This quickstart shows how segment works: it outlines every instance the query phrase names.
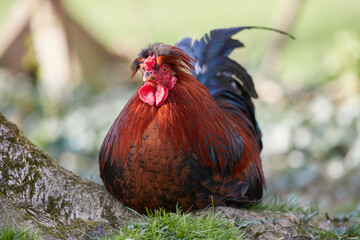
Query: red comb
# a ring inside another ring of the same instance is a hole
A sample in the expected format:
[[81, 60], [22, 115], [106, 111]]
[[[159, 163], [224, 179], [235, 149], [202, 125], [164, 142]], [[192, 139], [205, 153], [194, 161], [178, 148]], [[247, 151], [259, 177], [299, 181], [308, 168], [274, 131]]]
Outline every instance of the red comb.
[[153, 56], [149, 56], [144, 62], [146, 72], [147, 71], [151, 70], [152, 69], [156, 66], [156, 57], [155, 55], [151, 55]]

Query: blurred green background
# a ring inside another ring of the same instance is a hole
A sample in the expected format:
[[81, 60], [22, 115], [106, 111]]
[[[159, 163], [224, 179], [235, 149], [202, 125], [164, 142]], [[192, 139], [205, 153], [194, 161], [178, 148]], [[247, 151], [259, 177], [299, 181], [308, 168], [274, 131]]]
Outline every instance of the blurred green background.
[[52, 0], [0, 0], [0, 111], [23, 129], [25, 135], [59, 161], [61, 165], [83, 176], [100, 182], [98, 175], [97, 155], [105, 134], [128, 99], [142, 82], [138, 79], [130, 80], [129, 65], [140, 49], [153, 42], [175, 43], [183, 37], [199, 38], [212, 29], [239, 26], [263, 26], [276, 28], [287, 31], [296, 37], [295, 41], [273, 32], [261, 30], [246, 30], [234, 36], [244, 43], [247, 47], [236, 51], [230, 56], [240, 62], [252, 75], [260, 97], [255, 101], [257, 118], [263, 133], [264, 149], [262, 153], [263, 163], [268, 187], [267, 192], [286, 197], [295, 194], [298, 201], [305, 206], [316, 201], [322, 209], [335, 212], [354, 209], [359, 204], [360, 196], [360, 6], [359, 0], [273, 1], [227, 0], [212, 2], [208, 1], [122, 0], [95, 1], [77, 0], [56, 1]]

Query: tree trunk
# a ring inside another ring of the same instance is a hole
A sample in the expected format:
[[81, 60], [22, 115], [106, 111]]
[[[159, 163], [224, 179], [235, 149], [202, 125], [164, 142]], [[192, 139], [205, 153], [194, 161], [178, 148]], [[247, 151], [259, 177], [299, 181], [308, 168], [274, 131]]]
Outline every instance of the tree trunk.
[[81, 239], [87, 236], [95, 236], [106, 233], [111, 227], [116, 227], [127, 218], [132, 217], [133, 213], [126, 208], [101, 185], [76, 175], [63, 168], [47, 154], [28, 140], [17, 126], [7, 120], [4, 115], [0, 113], [0, 222], [4, 221], [9, 224], [20, 223], [26, 228], [39, 229], [39, 236], [45, 239]]

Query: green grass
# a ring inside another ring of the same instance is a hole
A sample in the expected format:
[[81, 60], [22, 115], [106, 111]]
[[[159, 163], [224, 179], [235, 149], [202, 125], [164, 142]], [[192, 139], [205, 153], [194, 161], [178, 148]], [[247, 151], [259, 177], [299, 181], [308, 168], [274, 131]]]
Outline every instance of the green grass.
[[113, 234], [106, 238], [101, 238], [101, 240], [109, 239], [113, 240], [138, 239], [216, 239], [242, 239], [242, 236], [245, 234], [247, 229], [240, 228], [231, 223], [227, 220], [220, 217], [216, 213], [212, 212], [203, 214], [200, 216], [195, 216], [189, 213], [184, 213], [179, 210], [175, 213], [170, 213], [164, 210], [158, 210], [153, 213], [151, 213], [147, 216], [145, 216], [141, 219], [130, 221], [120, 230], [116, 230], [115, 234]]
[[296, 212], [301, 212], [303, 209], [296, 200], [296, 196], [290, 197], [284, 199], [280, 198], [275, 195], [267, 195], [263, 197], [263, 198], [259, 203], [251, 205], [247, 208], [250, 210], [259, 211], [266, 211], [264, 210], [275, 212], [285, 212], [289, 211]]
[[19, 228], [15, 226], [7, 226], [5, 221], [0, 228], [0, 240], [34, 240], [38, 239], [37, 233], [36, 232], [30, 233], [30, 230], [23, 227], [21, 228]]
[[[116, 232], [105, 238], [101, 238], [101, 240], [111, 239], [109, 240], [142, 239], [243, 239], [248, 230], [249, 226], [256, 222], [251, 220], [237, 218], [233, 224], [228, 220], [220, 217], [218, 213], [211, 211], [198, 216], [190, 213], [184, 213], [179, 210], [175, 213], [170, 213], [164, 210], [159, 210], [148, 215], [136, 220], [131, 220], [119, 230], [113, 230]], [[296, 197], [282, 199], [275, 196], [266, 195], [260, 203], [248, 207], [249, 210], [260, 211], [285, 212], [289, 211], [303, 215], [303, 223], [307, 223], [309, 219], [318, 214], [314, 207], [306, 209], [300, 206], [295, 199]]]
[[311, 230], [314, 236], [318, 237], [318, 239], [360, 239], [360, 223], [356, 223], [349, 226], [345, 226], [335, 227], [332, 229], [326, 231], [318, 229], [319, 228], [312, 228]]
[[314, 235], [320, 238], [321, 239], [360, 239], [360, 205], [358, 205], [358, 206], [355, 210], [351, 211], [346, 214], [341, 214], [333, 218], [328, 217], [331, 222], [332, 222], [333, 226], [332, 228], [326, 231], [321, 230], [317, 228], [313, 228], [312, 230]]

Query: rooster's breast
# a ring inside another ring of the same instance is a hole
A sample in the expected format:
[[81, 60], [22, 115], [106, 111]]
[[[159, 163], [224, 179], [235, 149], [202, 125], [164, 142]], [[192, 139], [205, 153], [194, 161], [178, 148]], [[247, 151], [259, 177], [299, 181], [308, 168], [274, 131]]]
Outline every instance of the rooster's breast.
[[[102, 170], [101, 176], [108, 190], [123, 203], [141, 213], [146, 213], [146, 209], [151, 210], [162, 208], [175, 212], [177, 205], [181, 206], [183, 210], [204, 208], [211, 204], [220, 205], [228, 205], [232, 203], [247, 202], [245, 195], [248, 189], [249, 184], [239, 177], [238, 179], [234, 179], [230, 176], [226, 177], [220, 177], [219, 174], [215, 174], [211, 168], [202, 166], [194, 153], [186, 154], [182, 151], [173, 147], [171, 141], [165, 142], [158, 124], [152, 122], [145, 131], [138, 146], [131, 145], [130, 149], [126, 155], [124, 162], [117, 159], [112, 162], [107, 160]], [[117, 146], [116, 149], [121, 149], [123, 146]]]

